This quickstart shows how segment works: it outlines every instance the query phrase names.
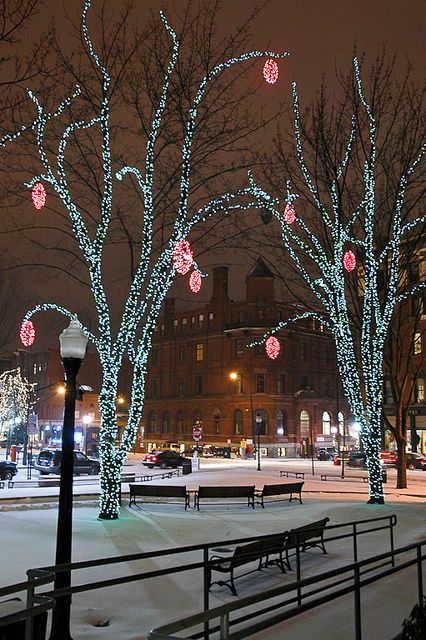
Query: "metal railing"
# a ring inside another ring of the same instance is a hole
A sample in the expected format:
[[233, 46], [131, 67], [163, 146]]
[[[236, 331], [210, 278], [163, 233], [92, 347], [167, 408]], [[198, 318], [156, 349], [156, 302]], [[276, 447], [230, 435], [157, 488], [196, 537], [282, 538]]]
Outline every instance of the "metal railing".
[[[178, 637], [172, 634], [179, 633], [179, 638], [199, 638], [205, 635], [200, 632], [182, 636], [182, 632], [201, 625], [205, 626], [217, 618], [220, 624], [210, 629], [209, 634], [214, 634], [220, 640], [243, 640], [251, 635], [275, 626], [323, 604], [352, 593], [354, 597], [354, 640], [362, 640], [361, 590], [365, 587], [413, 566], [417, 567], [417, 589], [419, 616], [423, 616], [423, 562], [426, 558], [426, 540], [419, 542], [364, 560], [309, 578], [297, 581], [291, 584], [269, 590], [249, 597], [241, 598], [236, 602], [219, 606], [159, 627], [151, 631], [148, 636], [149, 640], [172, 640]], [[373, 565], [378, 561], [392, 566], [374, 575], [363, 577], [377, 567]], [[414, 550], [414, 557], [404, 561], [397, 565], [394, 559]], [[231, 620], [231, 615], [237, 615], [242, 610], [246, 610], [251, 607], [249, 615], [244, 614]], [[262, 621], [252, 622], [256, 617], [264, 617]], [[283, 598], [282, 602], [276, 602], [277, 597]], [[239, 624], [240, 629], [231, 630]], [[275, 598], [274, 605], [268, 604]], [[283, 607], [287, 610], [279, 612]], [[290, 607], [296, 602], [296, 606]]]
[[[20, 583], [0, 590], [0, 598], [13, 593], [27, 591], [27, 608], [13, 615], [13, 619], [0, 618], [0, 628], [11, 621], [26, 620], [26, 633], [25, 640], [32, 640], [32, 622], [34, 615], [41, 611], [39, 598], [48, 598], [49, 609], [53, 607], [52, 600], [72, 594], [76, 594], [118, 585], [196, 570], [203, 570], [203, 604], [204, 612], [208, 613], [210, 608], [209, 601], [208, 567], [210, 552], [212, 548], [250, 542], [266, 538], [277, 533], [265, 535], [222, 540], [208, 543], [106, 558], [46, 567], [27, 571], [28, 582]], [[66, 588], [36, 594], [35, 589], [54, 580], [56, 574], [71, 570], [74, 576], [82, 569], [93, 569], [100, 567], [115, 565], [137, 561], [158, 559], [160, 558], [173, 559], [166, 568], [137, 572], [130, 575], [95, 580]], [[351, 554], [355, 564], [359, 559], [359, 548], [358, 539], [363, 536], [381, 531], [389, 531], [389, 545], [392, 553], [394, 549], [394, 539], [393, 530], [397, 522], [396, 514], [326, 526], [324, 540], [325, 544], [347, 539], [351, 540]], [[300, 552], [296, 546], [296, 570], [297, 584], [303, 585]], [[209, 638], [208, 615], [205, 619], [204, 629], [200, 637]], [[187, 554], [200, 554], [193, 562], [188, 562]], [[296, 600], [301, 601], [303, 594], [301, 590], [296, 596]], [[376, 569], [380, 564], [380, 557], [368, 562], [376, 562]], [[182, 561], [176, 564], [178, 558]]]

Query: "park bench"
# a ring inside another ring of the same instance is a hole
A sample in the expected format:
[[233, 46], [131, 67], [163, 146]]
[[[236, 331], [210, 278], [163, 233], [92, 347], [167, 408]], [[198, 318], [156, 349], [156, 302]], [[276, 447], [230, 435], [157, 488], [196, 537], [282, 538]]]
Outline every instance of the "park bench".
[[294, 555], [299, 551], [304, 551], [309, 548], [318, 547], [322, 549], [323, 553], [327, 553], [324, 543], [324, 531], [329, 520], [327, 516], [326, 518], [295, 528], [289, 531], [285, 544], [285, 549], [286, 557], [285, 562], [289, 570], [291, 570], [290, 560], [289, 562], [290, 551], [294, 550]]
[[[280, 534], [266, 537], [256, 541], [244, 545], [240, 545], [236, 547], [231, 557], [226, 557], [215, 555], [210, 557], [207, 569], [208, 588], [215, 584], [219, 586], [227, 586], [236, 597], [237, 593], [234, 583], [236, 577], [240, 578], [253, 572], [274, 564], [278, 565], [283, 573], [285, 573], [285, 569], [283, 557], [284, 546], [287, 535], [287, 532]], [[252, 563], [257, 563], [257, 567], [235, 577], [235, 569]], [[220, 580], [212, 582], [212, 571], [229, 574], [228, 580]], [[269, 559], [273, 555], [277, 555], [275, 559]]]
[[365, 482], [369, 481], [368, 480], [368, 476], [364, 474], [365, 475], [359, 475], [345, 474], [343, 478], [342, 478], [340, 474], [339, 475], [335, 474], [331, 474], [325, 473], [327, 474], [321, 474], [321, 477], [320, 475], [322, 481], [326, 481], [330, 479], [338, 480], [351, 479], [355, 479], [359, 480], [361, 479]]
[[[224, 499], [228, 500], [230, 499], [247, 498], [247, 506], [254, 509], [255, 485], [251, 486], [200, 486], [194, 495], [194, 505], [199, 511], [200, 505], [200, 499]], [[240, 503], [241, 499], [237, 502]]]
[[280, 470], [280, 477], [294, 477], [297, 479], [304, 479], [305, 475], [305, 472], [286, 470]]
[[264, 498], [271, 498], [266, 502], [280, 500], [281, 496], [285, 496], [289, 495], [289, 501], [298, 500], [302, 505], [301, 493], [304, 482], [300, 482], [296, 483], [278, 484], [268, 485], [264, 485], [263, 490], [255, 490], [256, 503], [261, 505], [264, 509]]
[[[157, 502], [157, 499], [167, 498], [178, 499], [183, 499], [185, 508], [185, 511], [189, 505], [189, 495], [190, 495], [185, 486], [173, 486], [175, 485], [167, 486], [161, 486], [149, 484], [137, 484], [129, 483], [130, 495], [130, 505], [135, 504], [136, 506], [136, 497], [138, 496], [142, 497], [144, 502]], [[170, 500], [167, 502], [172, 502], [177, 500]]]

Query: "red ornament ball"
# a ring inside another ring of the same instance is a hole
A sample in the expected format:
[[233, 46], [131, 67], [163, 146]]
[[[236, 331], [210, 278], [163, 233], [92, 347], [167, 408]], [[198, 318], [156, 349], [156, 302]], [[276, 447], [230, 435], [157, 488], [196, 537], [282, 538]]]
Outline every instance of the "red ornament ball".
[[284, 210], [284, 217], [285, 221], [287, 224], [291, 224], [295, 221], [296, 217], [295, 211], [293, 205], [291, 204], [287, 204]]
[[23, 345], [27, 347], [31, 346], [34, 342], [35, 338], [35, 328], [32, 321], [28, 320], [21, 325], [20, 334], [20, 338]]
[[280, 352], [281, 347], [279, 342], [278, 339], [273, 336], [271, 336], [266, 340], [265, 347], [267, 356], [272, 359], [276, 359], [278, 356]]
[[265, 63], [263, 69], [263, 76], [267, 83], [273, 84], [277, 81], [279, 74], [279, 69], [278, 65], [275, 60], [271, 59], [267, 59]]
[[187, 273], [190, 269], [193, 263], [193, 253], [187, 240], [181, 240], [177, 242], [177, 243], [173, 253], [173, 265], [177, 272], [183, 275]]
[[344, 256], [343, 257], [343, 265], [346, 271], [350, 272], [354, 270], [356, 266], [356, 258], [353, 252], [349, 250], [349, 251], [345, 252]]
[[44, 187], [42, 183], [38, 182], [33, 185], [32, 191], [32, 201], [34, 205], [37, 210], [41, 210], [44, 206], [46, 201], [46, 192]]
[[193, 293], [197, 293], [200, 291], [202, 282], [201, 274], [198, 270], [194, 270], [191, 275], [189, 280], [189, 284], [190, 288]]

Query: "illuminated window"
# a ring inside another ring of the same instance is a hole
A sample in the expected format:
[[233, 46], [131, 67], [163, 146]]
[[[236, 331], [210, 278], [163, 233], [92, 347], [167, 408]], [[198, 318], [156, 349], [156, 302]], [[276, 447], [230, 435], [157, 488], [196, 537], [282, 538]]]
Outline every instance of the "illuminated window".
[[213, 312], [209, 312], [208, 317], [208, 324], [211, 325], [214, 319], [214, 315]]
[[234, 435], [242, 435], [244, 431], [243, 426], [243, 413], [241, 410], [237, 409], [234, 414]]
[[203, 327], [204, 323], [204, 314], [199, 314], [198, 319], [198, 325], [201, 329]]
[[425, 400], [425, 382], [423, 378], [418, 378], [416, 384], [416, 401], [419, 402], [424, 402]]
[[199, 362], [203, 361], [204, 359], [204, 344], [202, 343], [197, 343], [196, 346], [196, 361]]
[[187, 318], [182, 318], [182, 330], [185, 330], [187, 327], [188, 322]]
[[422, 335], [420, 332], [416, 332], [414, 336], [414, 354], [421, 354], [422, 352]]
[[331, 419], [330, 414], [326, 411], [324, 411], [322, 417], [322, 433], [325, 435], [330, 435], [331, 433]]
[[176, 331], [178, 327], [178, 321], [176, 318], [173, 323], [174, 332], [175, 331]]
[[307, 411], [303, 410], [300, 414], [300, 431], [301, 437], [309, 437], [310, 433], [310, 419], [309, 414]]
[[286, 435], [286, 425], [285, 416], [284, 412], [280, 409], [277, 410], [276, 419], [276, 432], [278, 436], [281, 436]]

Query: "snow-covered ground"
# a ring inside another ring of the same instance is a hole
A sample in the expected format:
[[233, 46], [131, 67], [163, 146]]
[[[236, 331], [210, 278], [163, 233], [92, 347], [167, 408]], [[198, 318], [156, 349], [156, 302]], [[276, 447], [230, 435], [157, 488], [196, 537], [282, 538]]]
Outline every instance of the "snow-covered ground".
[[[96, 485], [82, 485], [74, 500], [73, 561], [129, 554], [184, 545], [229, 540], [233, 538], [283, 531], [328, 515], [331, 524], [395, 513], [399, 519], [395, 534], [396, 547], [426, 538], [426, 473], [418, 471], [409, 472], [409, 489], [395, 490], [395, 470], [388, 470], [387, 498], [385, 506], [366, 505], [368, 486], [360, 480], [319, 480], [319, 472], [339, 473], [339, 468], [327, 463], [315, 462], [316, 477], [305, 476], [303, 504], [282, 502], [253, 510], [241, 505], [216, 505], [186, 512], [179, 504], [150, 504], [130, 509], [125, 496], [120, 519], [116, 521], [97, 521]], [[72, 613], [72, 633], [74, 640], [125, 638], [129, 640], [146, 638], [148, 630], [167, 622], [202, 610], [202, 572], [188, 572], [79, 594], [74, 597]], [[24, 580], [26, 569], [53, 564], [54, 559], [57, 512], [56, 489], [14, 489], [0, 489], [0, 547], [2, 551], [0, 586]], [[403, 619], [408, 615], [416, 599], [416, 573], [411, 570], [368, 589], [363, 596], [363, 627], [365, 640], [389, 640], [397, 634]], [[201, 470], [190, 475], [158, 481], [165, 484], [179, 484], [195, 490], [200, 484], [255, 484], [260, 488], [265, 483], [282, 483], [278, 470], [284, 468], [311, 471], [310, 462], [301, 460], [262, 460], [262, 471], [257, 473], [255, 461], [227, 460], [201, 460]], [[354, 638], [352, 597], [348, 596], [313, 610], [286, 624], [285, 629], [269, 629], [252, 638], [331, 640]], [[328, 570], [352, 559], [350, 545], [331, 548], [327, 556], [314, 549], [304, 563], [304, 577]], [[131, 575], [145, 568], [153, 569], [164, 566], [164, 560], [151, 560], [144, 563], [128, 563], [82, 572], [76, 578], [76, 583], [121, 575]], [[266, 570], [239, 581], [239, 596], [249, 595], [259, 589], [271, 588], [294, 580], [294, 572], [283, 575], [277, 571]], [[362, 557], [378, 554], [386, 549], [386, 538], [380, 534], [371, 534], [362, 544]], [[214, 588], [211, 592], [211, 606], [235, 600], [226, 588]], [[140, 471], [140, 460], [132, 457], [128, 462], [126, 470]]]

